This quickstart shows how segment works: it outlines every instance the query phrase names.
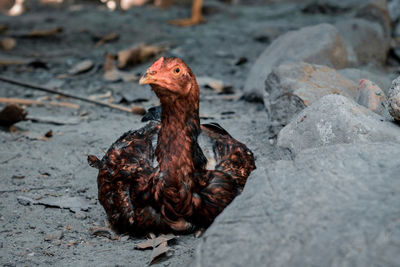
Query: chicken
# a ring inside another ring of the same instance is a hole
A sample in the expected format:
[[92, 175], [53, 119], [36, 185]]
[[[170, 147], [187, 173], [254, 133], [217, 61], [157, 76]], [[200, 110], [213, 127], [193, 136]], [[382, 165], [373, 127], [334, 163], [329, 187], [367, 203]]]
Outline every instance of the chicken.
[[202, 15], [202, 10], [203, 0], [192, 0], [192, 6], [191, 17], [187, 19], [181, 19], [173, 20], [169, 21], [169, 23], [177, 26], [191, 26], [204, 22], [204, 19]]
[[88, 161], [91, 166], [99, 169], [98, 181], [98, 197], [115, 229], [137, 235], [141, 235], [151, 232], [189, 232], [208, 227], [219, 213], [241, 192], [249, 175], [255, 168], [253, 153], [243, 144], [236, 140], [220, 126], [215, 123], [200, 125], [199, 112], [199, 88], [194, 75], [180, 58], [161, 58], [151, 66], [140, 80], [140, 84], [149, 84], [161, 102], [161, 122], [152, 121], [141, 129], [125, 133], [111, 146], [102, 160], [92, 155], [88, 156]]

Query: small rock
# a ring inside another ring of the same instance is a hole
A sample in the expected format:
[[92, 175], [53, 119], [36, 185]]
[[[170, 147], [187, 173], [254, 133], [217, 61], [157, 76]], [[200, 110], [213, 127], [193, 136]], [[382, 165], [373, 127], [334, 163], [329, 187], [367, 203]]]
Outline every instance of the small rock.
[[347, 68], [338, 70], [337, 71], [339, 74], [356, 83], [359, 83], [360, 80], [365, 79], [372, 81], [375, 83], [387, 94], [388, 89], [390, 88], [391, 82], [391, 78], [387, 76], [387, 73], [384, 73], [376, 69], [370, 69], [364, 70], [366, 69], [352, 68]]
[[79, 211], [75, 213], [75, 218], [78, 219], [83, 220], [87, 218], [87, 215], [83, 212]]
[[81, 74], [87, 72], [93, 68], [94, 66], [94, 65], [93, 61], [89, 60], [85, 60], [83, 61], [82, 61], [73, 66], [68, 72], [69, 75], [76, 75]]
[[337, 144], [352, 143], [393, 142], [400, 143], [400, 128], [394, 124], [384, 120], [384, 118], [360, 105], [348, 98], [337, 95], [328, 95], [311, 105], [295, 116], [291, 122], [278, 133], [277, 145], [282, 148], [288, 149], [295, 155], [304, 149]]
[[75, 245], [78, 243], [74, 240], [70, 240], [67, 244], [67, 247], [70, 247]]
[[44, 240], [47, 241], [59, 240], [63, 238], [64, 235], [63, 231], [57, 230], [59, 231], [55, 231], [50, 233], [45, 236]]
[[400, 76], [393, 80], [391, 88], [389, 89], [388, 96], [388, 106], [390, 115], [397, 121], [400, 121]]
[[35, 203], [36, 202], [32, 199], [27, 197], [22, 196], [18, 196], [17, 199], [18, 203], [25, 206], [31, 205]]
[[329, 24], [320, 24], [320, 25], [305, 27], [296, 31], [291, 31], [280, 36], [271, 43], [259, 57], [251, 69], [244, 86], [246, 100], [250, 98], [262, 100], [263, 96], [264, 82], [274, 67], [278, 66], [285, 61], [301, 61], [329, 66], [336, 68], [343, 68], [347, 66], [347, 54], [345, 45], [337, 29]]
[[385, 108], [386, 95], [385, 94], [376, 84], [368, 80], [364, 79], [361, 79], [359, 85], [358, 90], [359, 94], [358, 96], [357, 103], [361, 105], [378, 114], [382, 115]]

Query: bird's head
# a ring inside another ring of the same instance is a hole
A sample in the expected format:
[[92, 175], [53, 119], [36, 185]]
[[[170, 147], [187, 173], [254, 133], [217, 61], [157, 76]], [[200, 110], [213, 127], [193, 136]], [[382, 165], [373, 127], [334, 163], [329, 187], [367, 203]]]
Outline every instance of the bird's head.
[[179, 58], [166, 58], [162, 57], [155, 61], [152, 65], [140, 79], [139, 84], [150, 84], [153, 90], [161, 100], [164, 98], [179, 98], [187, 96], [194, 91], [198, 91], [198, 88], [196, 80], [190, 68]]

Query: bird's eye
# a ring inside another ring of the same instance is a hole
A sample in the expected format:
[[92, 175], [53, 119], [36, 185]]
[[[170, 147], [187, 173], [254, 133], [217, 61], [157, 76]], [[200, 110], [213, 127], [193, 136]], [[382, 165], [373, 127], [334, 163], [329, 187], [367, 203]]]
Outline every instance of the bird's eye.
[[173, 72], [176, 74], [179, 74], [180, 73], [180, 69], [181, 68], [178, 67], [174, 68]]

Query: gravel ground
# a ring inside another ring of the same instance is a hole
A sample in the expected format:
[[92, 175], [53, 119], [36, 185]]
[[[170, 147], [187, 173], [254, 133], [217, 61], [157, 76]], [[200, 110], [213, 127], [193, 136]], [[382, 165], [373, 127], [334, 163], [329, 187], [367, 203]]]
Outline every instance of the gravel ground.
[[[102, 207], [97, 200], [96, 170], [89, 167], [86, 161], [87, 154], [101, 155], [104, 150], [125, 131], [143, 126], [138, 115], [134, 115], [69, 99], [58, 99], [52, 95], [1, 82], [0, 96], [37, 99], [48, 95], [53, 101], [66, 101], [81, 105], [78, 110], [63, 107], [45, 106], [30, 106], [26, 108], [31, 117], [50, 117], [56, 121], [77, 120], [77, 125], [57, 125], [27, 121], [17, 123], [13, 132], [6, 129], [0, 130], [0, 264], [4, 266], [32, 266], [36, 265], [79, 266], [146, 266], [152, 252], [135, 250], [133, 245], [144, 240], [122, 236], [117, 240], [90, 235], [89, 228], [104, 225], [106, 217]], [[84, 1], [74, 12], [68, 7], [55, 9], [46, 7], [35, 8], [20, 17], [0, 17], [0, 24], [9, 24], [9, 35], [19, 36], [34, 29], [47, 29], [57, 26], [64, 27], [60, 35], [37, 39], [16, 37], [17, 47], [10, 51], [0, 53], [2, 58], [45, 61], [47, 69], [28, 65], [1, 67], [1, 74], [25, 82], [50, 86], [59, 86], [62, 91], [83, 96], [105, 93], [111, 91], [116, 102], [123, 95], [136, 99], [147, 99], [139, 103], [148, 108], [158, 103], [149, 87], [142, 87], [135, 83], [110, 83], [104, 80], [102, 67], [106, 52], [114, 53], [142, 42], [153, 44], [164, 43], [173, 47], [164, 54], [182, 57], [198, 76], [209, 76], [223, 81], [232, 85], [236, 93], [240, 92], [246, 75], [252, 63], [268, 43], [253, 40], [258, 30], [264, 26], [275, 25], [283, 29], [290, 29], [297, 22], [280, 20], [279, 15], [293, 12], [292, 6], [233, 6], [212, 2], [209, 10], [215, 12], [206, 16], [207, 24], [189, 28], [179, 28], [168, 25], [167, 20], [188, 15], [188, 9], [177, 5], [167, 10], [150, 7], [135, 8], [127, 12], [110, 12]], [[218, 97], [216, 92], [202, 87], [201, 113], [211, 117], [235, 137], [249, 146], [258, 157], [272, 154], [265, 125], [267, 119], [262, 105], [242, 101], [210, 100], [206, 97]], [[162, 266], [181, 266], [190, 264], [198, 240], [191, 235], [181, 236], [171, 244], [173, 251], [158, 264]], [[41, 205], [26, 205], [23, 197], [40, 201], [50, 198], [61, 200], [65, 197], [79, 197], [88, 203], [88, 209], [79, 211]], [[96, 66], [88, 73], [58, 80], [57, 75], [64, 74], [75, 64], [89, 58]], [[95, 49], [92, 34], [105, 35], [115, 31], [119, 36], [118, 40]], [[150, 65], [152, 61], [130, 68], [131, 73], [141, 73]], [[51, 130], [54, 136], [45, 141], [36, 139]], [[242, 56], [248, 61], [240, 65], [234, 65]]]

